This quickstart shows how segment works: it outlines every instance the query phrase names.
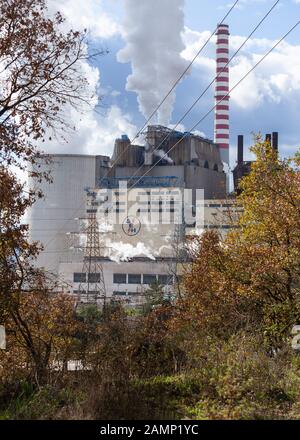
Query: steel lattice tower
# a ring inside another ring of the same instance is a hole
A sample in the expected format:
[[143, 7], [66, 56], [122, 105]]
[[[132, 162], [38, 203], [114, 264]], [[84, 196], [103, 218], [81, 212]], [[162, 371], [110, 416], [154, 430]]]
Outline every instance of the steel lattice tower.
[[82, 273], [85, 274], [85, 280], [80, 283], [79, 290], [80, 301], [83, 302], [98, 304], [99, 303], [105, 307], [106, 303], [106, 291], [102, 265], [100, 261], [101, 252], [100, 239], [99, 226], [97, 218], [97, 210], [96, 193], [87, 190], [87, 220], [88, 224], [85, 231], [86, 237], [86, 244], [84, 252], [84, 256]]

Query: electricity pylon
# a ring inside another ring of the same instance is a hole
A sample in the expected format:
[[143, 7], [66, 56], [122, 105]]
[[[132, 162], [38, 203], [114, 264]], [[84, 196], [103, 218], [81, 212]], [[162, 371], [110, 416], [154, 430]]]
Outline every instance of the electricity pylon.
[[87, 189], [87, 227], [84, 232], [86, 235], [86, 245], [84, 251], [82, 275], [83, 279], [79, 286], [79, 290], [80, 302], [85, 302], [97, 304], [100, 302], [103, 306], [104, 309], [106, 305], [106, 291], [103, 272], [103, 268], [100, 260], [101, 252], [99, 226], [97, 218], [97, 208], [98, 204], [96, 200], [96, 193]]

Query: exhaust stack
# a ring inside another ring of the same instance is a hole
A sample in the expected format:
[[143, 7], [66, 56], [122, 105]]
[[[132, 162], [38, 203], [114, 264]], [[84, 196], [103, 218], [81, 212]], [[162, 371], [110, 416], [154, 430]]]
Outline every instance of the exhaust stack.
[[278, 152], [278, 132], [273, 132], [272, 135], [272, 146], [274, 150], [274, 151]]
[[[229, 67], [225, 67], [229, 60], [229, 26], [224, 24], [219, 24], [216, 33], [217, 37], [216, 54], [216, 75], [217, 76], [215, 87], [215, 113], [214, 136], [214, 141], [219, 147], [222, 161], [229, 164], [229, 96], [227, 96], [229, 91]], [[218, 103], [222, 98], [222, 102]]]
[[238, 150], [237, 163], [239, 164], [243, 164], [244, 158], [243, 156], [244, 152], [244, 136], [242, 135], [238, 135]]

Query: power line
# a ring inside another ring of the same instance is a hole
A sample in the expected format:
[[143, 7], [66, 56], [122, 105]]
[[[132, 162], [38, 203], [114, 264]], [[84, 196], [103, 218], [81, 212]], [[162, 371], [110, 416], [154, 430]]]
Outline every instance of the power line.
[[[155, 149], [159, 150], [162, 145], [167, 141], [176, 130], [178, 126], [198, 103], [200, 100], [219, 77], [219, 76], [223, 74], [225, 70], [229, 65], [230, 63], [236, 56], [246, 44], [252, 36], [270, 14], [279, 2], [281, 0], [277, 0], [264, 16], [259, 22], [248, 36], [241, 45], [231, 57], [226, 64], [222, 69], [213, 79], [204, 90], [192, 104], [173, 128], [164, 138], [160, 143]], [[145, 165], [141, 165], [135, 172], [131, 177], [135, 177], [139, 171]], [[155, 162], [157, 163], [161, 161]]]
[[[139, 130], [132, 140], [129, 143], [125, 149], [117, 157], [113, 163], [111, 169], [120, 158], [127, 152], [129, 148], [133, 143], [139, 136], [143, 131], [147, 125], [166, 100], [170, 95], [175, 88], [191, 67], [197, 58], [200, 54], [205, 48], [217, 30], [217, 26], [209, 37], [198, 51], [194, 57], [186, 68], [179, 77], [165, 96], [160, 103], [151, 114], [146, 121], [143, 126]], [[226, 19], [234, 8], [238, 4], [239, 0], [236, 0], [234, 4], [230, 8], [219, 24], [222, 24]]]
[[[199, 55], [202, 52], [216, 32], [217, 27], [211, 34], [204, 44], [199, 50], [187, 67], [180, 76], [160, 103], [152, 113], [141, 128], [130, 142], [126, 148], [126, 149], [122, 151], [120, 155], [119, 154], [106, 174], [107, 177], [108, 172], [113, 168], [115, 164], [128, 150], [130, 146], [134, 141], [141, 133], [147, 125], [154, 115], [163, 104], [175, 88], [176, 86], [181, 80], [193, 64], [196, 59]], [[234, 4], [232, 5], [219, 24], [222, 24], [226, 19], [238, 3], [240, 0], [236, 0]], [[74, 215], [81, 210], [85, 203], [84, 201], [76, 211], [75, 211]], [[55, 236], [46, 243], [45, 248], [47, 248], [51, 242], [55, 239]]]
[[[225, 95], [200, 119], [189, 131], [190, 132], [194, 130], [216, 107], [218, 105], [228, 96], [229, 96], [232, 91], [238, 87], [240, 83], [254, 71], [257, 66], [261, 64], [274, 49], [300, 24], [300, 20], [272, 47], [246, 74], [230, 89], [230, 91]], [[190, 134], [186, 133], [181, 139], [172, 146], [168, 152], [157, 161], [155, 165], [154, 165], [135, 182], [129, 189], [131, 189], [138, 184], [139, 181], [144, 177], [163, 159], [167, 156], [169, 152], [175, 148], [182, 140]]]

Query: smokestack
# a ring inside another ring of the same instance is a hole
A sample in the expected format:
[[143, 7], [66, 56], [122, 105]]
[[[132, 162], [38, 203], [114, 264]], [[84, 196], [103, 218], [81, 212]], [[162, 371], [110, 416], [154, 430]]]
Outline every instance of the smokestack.
[[[214, 142], [219, 146], [222, 161], [229, 164], [229, 96], [225, 96], [229, 93], [229, 67], [225, 67], [229, 60], [229, 26], [224, 24], [219, 24], [216, 33], [217, 37], [216, 54], [216, 73], [218, 77], [216, 80], [215, 89], [215, 101], [216, 105], [215, 112]], [[220, 104], [216, 104], [221, 100]]]
[[238, 164], [242, 164], [243, 162], [243, 155], [244, 139], [243, 135], [238, 135], [238, 155], [237, 160]]
[[273, 132], [272, 135], [272, 146], [274, 150], [274, 151], [278, 152], [278, 132]]

